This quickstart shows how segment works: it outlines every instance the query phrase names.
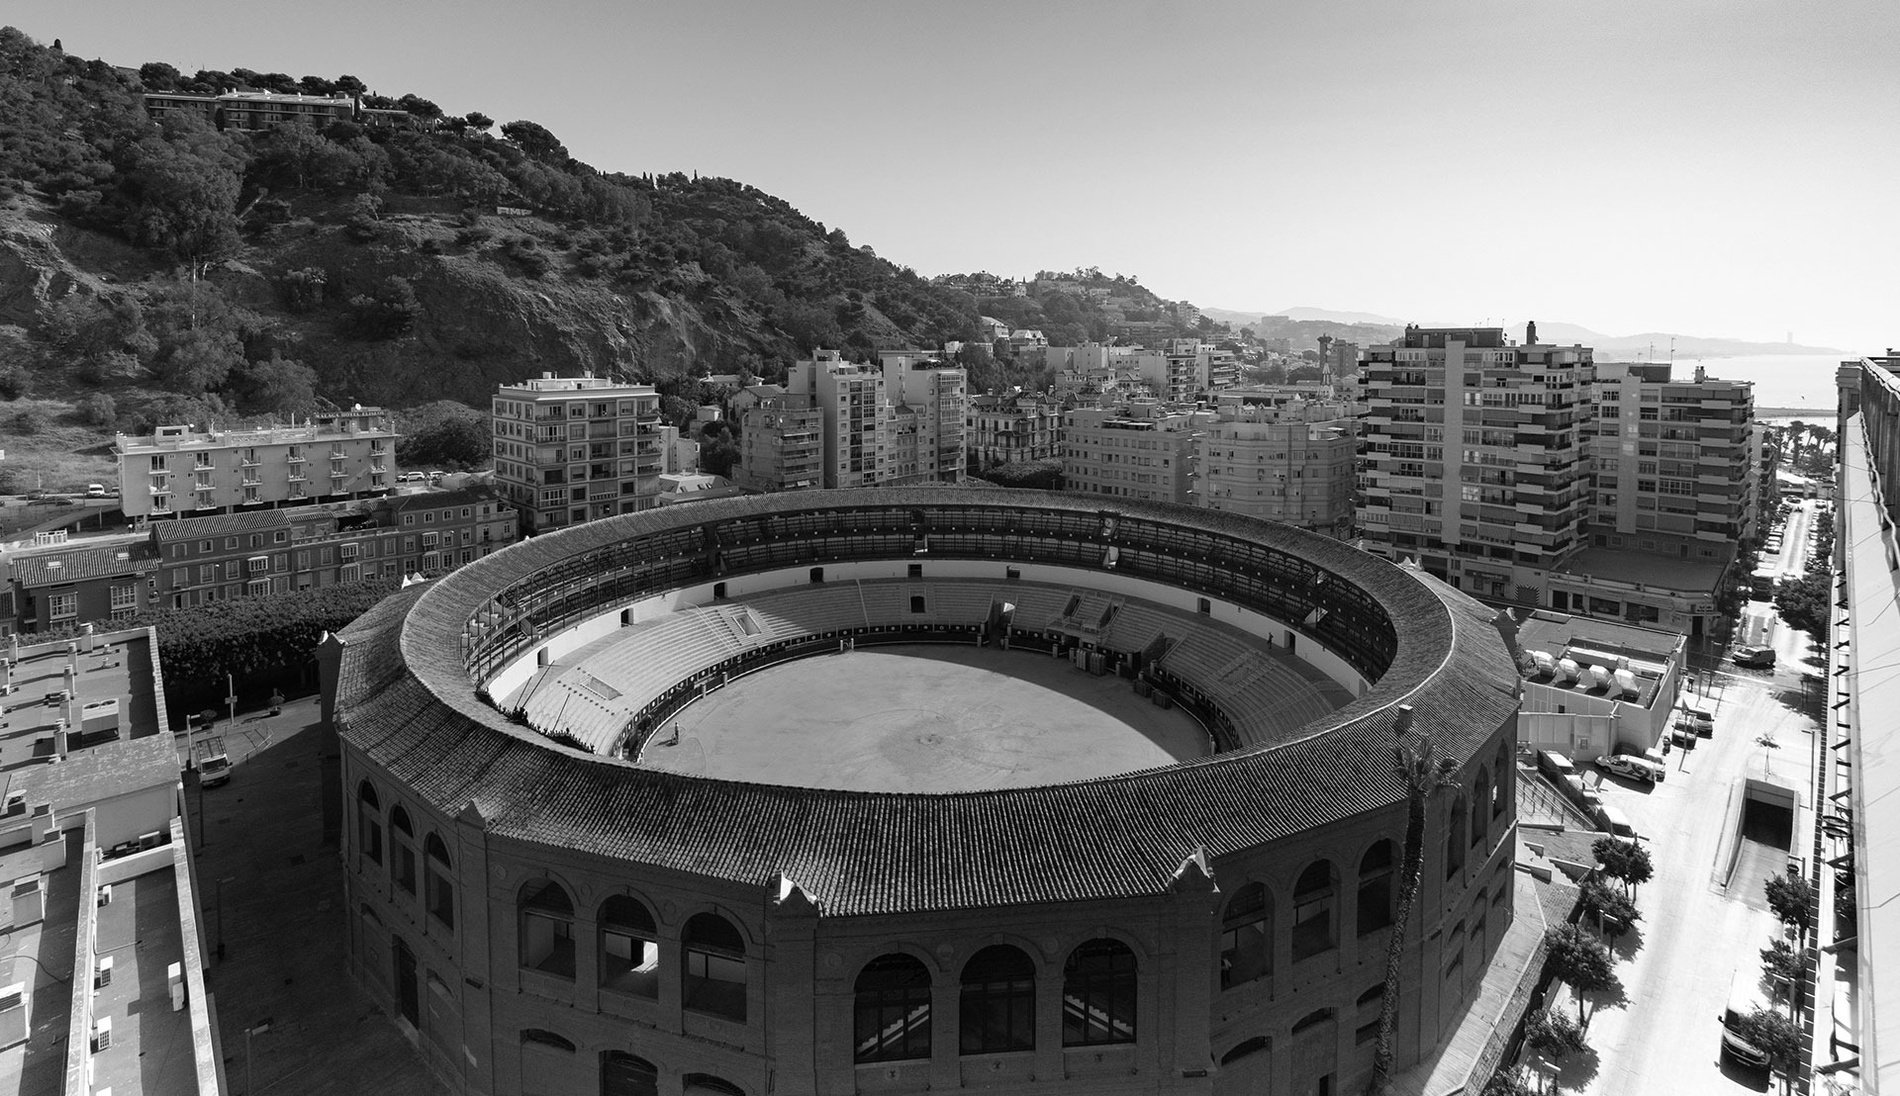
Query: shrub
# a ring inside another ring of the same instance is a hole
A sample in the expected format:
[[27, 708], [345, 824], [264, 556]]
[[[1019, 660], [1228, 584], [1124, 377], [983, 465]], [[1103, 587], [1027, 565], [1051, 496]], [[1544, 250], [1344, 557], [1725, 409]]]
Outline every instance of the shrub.
[[31, 391], [31, 377], [23, 365], [15, 364], [0, 365], [0, 397], [10, 401], [22, 398]]
[[80, 421], [86, 424], [101, 427], [112, 427], [117, 420], [116, 403], [112, 397], [104, 393], [93, 393], [81, 399], [76, 408]]
[[9, 421], [9, 428], [20, 436], [31, 436], [40, 433], [52, 424], [44, 411], [38, 408], [27, 408], [16, 412]]
[[294, 313], [307, 313], [321, 306], [323, 302], [328, 273], [319, 267], [308, 267], [286, 273], [280, 283], [287, 308]]

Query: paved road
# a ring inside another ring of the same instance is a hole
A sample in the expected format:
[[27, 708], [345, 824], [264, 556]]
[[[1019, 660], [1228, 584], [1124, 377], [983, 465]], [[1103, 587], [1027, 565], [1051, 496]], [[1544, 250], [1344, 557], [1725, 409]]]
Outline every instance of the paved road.
[[1618, 974], [1625, 988], [1622, 1000], [1607, 1003], [1591, 1019], [1589, 1042], [1596, 1056], [1573, 1066], [1560, 1078], [1566, 1090], [1608, 1096], [1652, 1091], [1673, 1096], [1767, 1091], [1767, 1079], [1720, 1061], [1718, 1014], [1726, 1002], [1731, 976], [1738, 967], [1759, 968], [1758, 954], [1778, 929], [1761, 896], [1761, 876], [1782, 862], [1779, 850], [1745, 844], [1733, 880], [1728, 879], [1725, 835], [1739, 822], [1743, 780], [1754, 777], [1797, 788], [1804, 808], [1810, 807], [1810, 739], [1815, 723], [1801, 703], [1807, 636], [1759, 619], [1785, 657], [1775, 671], [1723, 669], [1703, 681], [1707, 694], [1696, 699], [1714, 711], [1717, 733], [1691, 750], [1670, 753], [1668, 780], [1652, 788], [1617, 780], [1605, 780], [1605, 801], [1623, 810], [1648, 843], [1656, 875], [1637, 895], [1644, 919], [1637, 932], [1621, 940]]

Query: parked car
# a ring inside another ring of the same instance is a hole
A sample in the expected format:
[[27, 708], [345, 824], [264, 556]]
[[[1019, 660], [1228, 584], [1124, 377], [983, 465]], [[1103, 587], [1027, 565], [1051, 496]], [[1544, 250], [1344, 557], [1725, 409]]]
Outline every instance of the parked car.
[[1713, 737], [1714, 721], [1711, 713], [1704, 709], [1683, 705], [1679, 718], [1685, 721], [1694, 728], [1695, 734], [1699, 737]]
[[102, 499], [108, 497], [108, 493], [106, 488], [103, 484], [97, 483], [90, 483], [86, 486], [85, 493], [85, 497], [89, 499]]
[[1661, 779], [1658, 772], [1661, 767], [1654, 762], [1638, 757], [1611, 754], [1598, 757], [1595, 762], [1598, 767], [1609, 773], [1629, 779], [1653, 783]]
[[399, 474], [397, 478], [397, 482], [407, 483], [414, 482], [425, 482], [427, 478], [426, 474], [418, 471], [413, 471]]
[[1755, 668], [1773, 668], [1776, 663], [1776, 653], [1773, 648], [1761, 646], [1745, 646], [1737, 649], [1732, 656], [1733, 661], [1737, 666]]

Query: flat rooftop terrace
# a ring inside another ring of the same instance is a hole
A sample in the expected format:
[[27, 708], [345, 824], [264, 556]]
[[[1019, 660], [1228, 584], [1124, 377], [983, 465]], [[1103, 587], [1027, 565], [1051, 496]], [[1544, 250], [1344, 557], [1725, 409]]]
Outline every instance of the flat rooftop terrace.
[[[66, 1037], [72, 998], [71, 975], [77, 935], [83, 833], [68, 830], [66, 866], [39, 876], [44, 896], [44, 917], [25, 924], [13, 924], [13, 903], [0, 904], [0, 986], [24, 985], [29, 1002], [30, 1024], [27, 1041], [0, 1049], [0, 1096], [56, 1096], [63, 1092], [67, 1048]], [[10, 850], [0, 867], [11, 873], [8, 878], [28, 874], [28, 858], [35, 872], [42, 856], [39, 847]]]
[[[0, 772], [12, 773], [24, 767], [47, 762], [53, 751], [52, 738], [57, 722], [68, 714], [59, 699], [65, 688], [65, 675], [69, 664], [74, 667], [76, 692], [81, 705], [113, 700], [119, 704], [120, 740], [156, 735], [163, 729], [150, 640], [144, 629], [94, 641], [92, 652], [81, 649], [70, 662], [64, 642], [19, 647], [20, 658], [10, 666], [11, 693], [0, 698]], [[0, 658], [8, 649], [0, 644]]]
[[198, 1085], [190, 1011], [173, 1011], [167, 977], [168, 966], [184, 960], [177, 888], [169, 861], [163, 867], [114, 883], [112, 901], [98, 909], [96, 940], [97, 958], [114, 960], [112, 980], [97, 990], [93, 1014], [112, 1022], [112, 1044], [90, 1056], [94, 1071], [93, 1092], [108, 1087], [115, 1093], [197, 1093]]
[[977, 648], [972, 644], [916, 644], [813, 656], [752, 673], [694, 703], [653, 733], [638, 762], [645, 767], [726, 779], [817, 788], [931, 793], [1051, 784], [1109, 776], [1211, 755], [1213, 744], [1198, 722], [1178, 708], [1163, 708], [1134, 692], [1131, 681], [1111, 674], [1097, 676], [1040, 651]]

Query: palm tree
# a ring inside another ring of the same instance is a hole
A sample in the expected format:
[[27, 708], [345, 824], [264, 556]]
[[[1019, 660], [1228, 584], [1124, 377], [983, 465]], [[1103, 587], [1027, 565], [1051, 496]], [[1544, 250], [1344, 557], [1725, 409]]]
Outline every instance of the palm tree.
[[1396, 773], [1406, 782], [1408, 812], [1403, 861], [1394, 923], [1390, 935], [1382, 997], [1375, 1068], [1370, 1090], [1375, 1095], [1384, 1092], [1390, 1083], [1394, 1053], [1398, 999], [1406, 938], [1406, 932], [1422, 880], [1429, 801], [1440, 788], [1457, 783], [1457, 760], [1439, 755], [1429, 731], [1409, 735], [1411, 707], [1400, 706], [1399, 739], [1393, 748]]

